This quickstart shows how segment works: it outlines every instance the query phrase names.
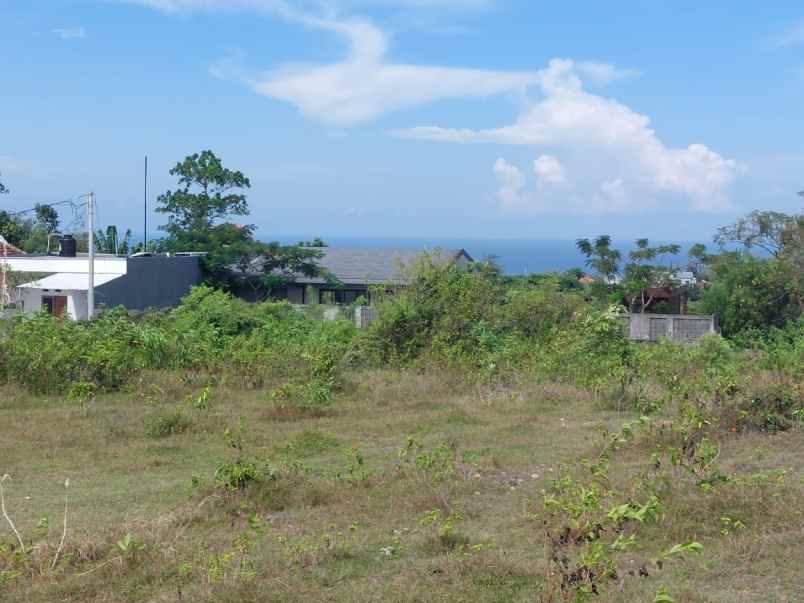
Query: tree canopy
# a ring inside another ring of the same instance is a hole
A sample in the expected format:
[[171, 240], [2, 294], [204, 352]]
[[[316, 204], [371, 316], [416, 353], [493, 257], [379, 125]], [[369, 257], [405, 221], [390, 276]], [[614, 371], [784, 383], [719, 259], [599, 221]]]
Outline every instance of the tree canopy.
[[644, 312], [653, 301], [653, 297], [649, 291], [653, 288], [666, 288], [676, 286], [676, 267], [662, 262], [663, 258], [668, 255], [675, 256], [680, 252], [680, 246], [676, 244], [662, 245], [651, 247], [648, 238], [636, 239], [636, 249], [629, 253], [629, 262], [625, 265], [623, 282], [623, 286], [631, 311], [635, 311], [639, 303], [639, 311]]
[[58, 213], [51, 205], [36, 204], [34, 209], [36, 225], [45, 231], [45, 233], [50, 234], [57, 232], [59, 227], [60, 221]]
[[[804, 314], [804, 214], [791, 215], [778, 212], [755, 211], [732, 224], [719, 229], [714, 241], [720, 246], [720, 254], [700, 254], [710, 283], [703, 293], [698, 307], [701, 311], [718, 314], [724, 334], [730, 336], [753, 331], [766, 331], [772, 327], [780, 327]], [[751, 253], [757, 248], [765, 254]]]
[[105, 231], [100, 229], [95, 232], [95, 249], [100, 253], [127, 255], [131, 250], [131, 242], [132, 233], [130, 229], [125, 230], [121, 238], [116, 225], [109, 225]]
[[576, 240], [576, 248], [587, 257], [586, 265], [592, 268], [608, 282], [613, 282], [620, 271], [620, 263], [622, 259], [622, 255], [620, 251], [612, 248], [612, 238], [608, 235], [601, 235], [592, 241], [584, 238]]
[[217, 223], [231, 216], [244, 216], [249, 214], [246, 197], [242, 190], [250, 188], [250, 181], [240, 172], [224, 168], [220, 159], [208, 150], [187, 157], [168, 172], [178, 178], [179, 188], [159, 196], [156, 211], [168, 215], [169, 219], [168, 224], [159, 227], [169, 235], [166, 243], [172, 246], [183, 246], [185, 250], [205, 251], [210, 241], [210, 234]]
[[208, 282], [227, 289], [248, 285], [267, 293], [290, 280], [297, 274], [312, 276], [322, 273], [315, 261], [323, 255], [317, 247], [299, 245], [285, 246], [275, 243], [264, 243], [255, 239], [256, 226], [248, 224], [235, 224], [229, 220], [236, 216], [246, 216], [250, 213], [245, 192], [251, 186], [249, 180], [242, 172], [225, 168], [222, 161], [212, 151], [207, 150], [187, 157], [170, 170], [170, 174], [178, 177], [179, 188], [159, 196], [157, 211], [168, 216], [168, 223], [160, 228], [168, 235], [160, 242], [159, 249], [167, 251], [188, 251], [205, 252], [204, 265]]
[[782, 251], [784, 233], [796, 223], [797, 217], [779, 212], [755, 210], [746, 216], [729, 225], [719, 228], [715, 237], [715, 241], [722, 249], [732, 245], [742, 246], [747, 249], [758, 248], [774, 256], [778, 255]]

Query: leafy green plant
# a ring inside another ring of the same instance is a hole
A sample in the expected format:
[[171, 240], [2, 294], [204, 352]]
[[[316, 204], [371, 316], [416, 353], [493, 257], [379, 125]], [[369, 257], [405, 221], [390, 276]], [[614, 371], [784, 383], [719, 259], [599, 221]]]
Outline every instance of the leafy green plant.
[[195, 396], [191, 396], [188, 400], [190, 406], [195, 409], [203, 411], [210, 410], [213, 405], [213, 395], [211, 387], [208, 386], [203, 388], [199, 394]]
[[374, 473], [367, 465], [363, 454], [359, 447], [354, 446], [346, 452], [346, 465], [344, 469], [336, 471], [335, 475], [335, 479], [343, 480], [353, 485], [358, 485], [365, 484]]
[[229, 492], [234, 492], [245, 489], [249, 484], [253, 483], [260, 482], [266, 479], [276, 479], [276, 472], [264, 463], [255, 459], [245, 458], [239, 458], [233, 461], [226, 461], [219, 463], [215, 471], [214, 476], [216, 483], [223, 487]]
[[436, 535], [438, 543], [446, 550], [453, 550], [460, 547], [465, 547], [469, 542], [467, 538], [457, 532], [457, 525], [464, 520], [463, 514], [453, 509], [449, 514], [445, 514], [441, 509], [434, 509], [424, 513], [419, 520], [419, 525], [424, 527], [433, 525], [436, 529]]
[[246, 526], [234, 539], [232, 548], [221, 553], [211, 556], [207, 563], [207, 578], [210, 584], [216, 584], [220, 582], [236, 583], [240, 581], [249, 581], [254, 579], [258, 572], [258, 568], [252, 556], [256, 544], [265, 533], [268, 526], [257, 514], [251, 513], [248, 518]]
[[148, 437], [155, 438], [162, 438], [183, 433], [189, 430], [193, 423], [192, 418], [185, 413], [182, 408], [178, 407], [172, 410], [153, 413], [145, 418], [145, 433]]
[[117, 541], [116, 545], [123, 559], [128, 560], [134, 559], [139, 553], [145, 550], [145, 545], [135, 539], [135, 537], [130, 533], [126, 533], [121, 539]]
[[94, 383], [85, 381], [78, 381], [72, 385], [68, 394], [69, 399], [78, 403], [82, 408], [87, 406], [94, 398], [96, 396], [97, 388]]
[[223, 433], [223, 440], [227, 447], [235, 451], [235, 455], [233, 459], [219, 462], [214, 473], [213, 479], [217, 485], [224, 488], [227, 492], [232, 493], [246, 489], [250, 484], [274, 480], [278, 477], [278, 471], [265, 461], [247, 456], [244, 451], [247, 443], [247, 428], [242, 416], [234, 426], [227, 426]]
[[426, 481], [434, 484], [446, 481], [457, 476], [458, 464], [457, 446], [452, 442], [443, 442], [434, 448], [428, 449], [414, 438], [409, 436], [404, 447], [399, 450], [400, 467], [406, 470], [412, 470], [424, 477]]
[[669, 590], [663, 584], [657, 592], [653, 600], [653, 603], [675, 603], [675, 599], [671, 596]]

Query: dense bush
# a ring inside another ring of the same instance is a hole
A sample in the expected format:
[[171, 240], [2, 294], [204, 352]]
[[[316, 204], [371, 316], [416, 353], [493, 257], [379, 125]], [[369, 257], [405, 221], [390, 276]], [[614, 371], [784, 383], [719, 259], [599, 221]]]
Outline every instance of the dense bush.
[[787, 265], [774, 260], [766, 260], [745, 254], [741, 255], [727, 255], [712, 266], [713, 282], [702, 293], [701, 300], [694, 305], [696, 311], [718, 315], [724, 335], [731, 337], [750, 330], [765, 332], [772, 328], [783, 328], [789, 321], [793, 321], [801, 315], [802, 309], [799, 296], [792, 286], [793, 279]]
[[327, 385], [334, 385], [335, 357], [340, 362], [355, 334], [355, 327], [348, 320], [329, 323], [312, 319], [286, 303], [248, 304], [225, 293], [204, 287], [194, 289], [175, 310], [166, 314], [153, 314], [134, 320], [121, 308], [110, 311], [91, 322], [65, 321], [43, 313], [27, 318], [15, 319], [0, 336], [0, 379], [11, 381], [37, 392], [67, 393], [74, 382], [89, 382], [104, 390], [123, 388], [142, 369], [165, 369], [202, 371], [240, 378], [248, 385], [259, 385], [270, 373], [279, 377], [297, 375], [305, 378], [319, 370], [322, 355], [327, 355], [329, 366], [320, 380]]
[[79, 323], [63, 321], [46, 314], [39, 314], [30, 319], [16, 321], [8, 330], [2, 344], [4, 369], [0, 373], [34, 391], [47, 392], [67, 389], [75, 381], [88, 381], [108, 389], [119, 388], [142, 366], [141, 345], [141, 334], [135, 323], [129, 320], [123, 310], [114, 310], [93, 323]]
[[[454, 367], [476, 380], [501, 379], [524, 372], [546, 380], [563, 381], [611, 396], [620, 409], [629, 404], [646, 413], [670, 405], [687, 405], [692, 414], [734, 429], [786, 429], [801, 416], [804, 369], [804, 324], [801, 320], [765, 331], [745, 331], [733, 341], [710, 335], [693, 347], [674, 344], [644, 345], [627, 340], [621, 306], [602, 307], [552, 276], [532, 281], [504, 279], [492, 265], [478, 264], [463, 268], [425, 257], [410, 271], [408, 285], [392, 293], [377, 291], [379, 317], [368, 330], [358, 333], [350, 320], [325, 321], [287, 303], [250, 304], [208, 287], [196, 287], [174, 311], [131, 319], [123, 309], [111, 310], [92, 322], [74, 323], [43, 314], [7, 323], [0, 335], [0, 378], [34, 391], [68, 394], [77, 382], [102, 391], [124, 388], [142, 369], [178, 370], [200, 381], [211, 378], [253, 388], [272, 384], [270, 399], [281, 413], [318, 413], [327, 408], [344, 382], [341, 370], [346, 366], [418, 365]], [[168, 420], [151, 431], [173, 433]]]

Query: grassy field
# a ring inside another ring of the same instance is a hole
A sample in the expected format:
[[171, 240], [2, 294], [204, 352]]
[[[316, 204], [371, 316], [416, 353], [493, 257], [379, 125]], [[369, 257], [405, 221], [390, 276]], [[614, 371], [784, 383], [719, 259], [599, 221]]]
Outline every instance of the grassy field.
[[[228, 383], [211, 386], [208, 401], [197, 402], [206, 383], [167, 372], [147, 372], [123, 392], [102, 394], [84, 406], [60, 397], [36, 396], [9, 385], [0, 389], [0, 470], [13, 478], [4, 482], [6, 510], [26, 540], [37, 543], [33, 555], [42, 571], [0, 575], [0, 598], [5, 601], [528, 601], [542, 600], [546, 587], [545, 541], [539, 505], [549, 479], [601, 449], [594, 432], [601, 424], [613, 430], [632, 417], [607, 401], [570, 386], [523, 380], [493, 387], [470, 386], [458, 373], [383, 370], [354, 372], [323, 417], [277, 412], [268, 387], [247, 390]], [[664, 523], [646, 527], [632, 553], [634, 570], [664, 547], [692, 539], [704, 545], [702, 554], [673, 560], [644, 577], [622, 574], [596, 601], [650, 601], [663, 584], [677, 601], [795, 601], [804, 599], [804, 431], [796, 428], [774, 435], [755, 433], [725, 435], [718, 460], [724, 471], [748, 478], [704, 493], [680, 477], [667, 483]], [[213, 476], [220, 463], [241, 456], [269, 460], [276, 476], [233, 493], [214, 485]], [[454, 473], [447, 479], [435, 479], [403, 453], [413, 437], [413, 451], [450, 451]], [[612, 478], [624, 480], [640, 466], [649, 447], [636, 438], [612, 463]], [[48, 571], [61, 536], [66, 478], [70, 479], [66, 546], [56, 571]], [[7, 556], [15, 537], [4, 521], [0, 533]]]

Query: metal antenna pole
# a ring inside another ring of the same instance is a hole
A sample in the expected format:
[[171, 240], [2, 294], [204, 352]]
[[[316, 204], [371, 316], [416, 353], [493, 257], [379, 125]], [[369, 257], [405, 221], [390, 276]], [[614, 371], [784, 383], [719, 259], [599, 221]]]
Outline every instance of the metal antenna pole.
[[144, 230], [143, 247], [143, 251], [147, 252], [148, 239], [147, 238], [148, 234], [147, 221], [147, 196], [148, 174], [148, 158], [146, 154], [144, 165]]
[[94, 269], [95, 254], [94, 243], [94, 206], [95, 200], [93, 191], [88, 194], [87, 208], [88, 216], [87, 222], [88, 236], [88, 251], [89, 259], [88, 282], [87, 296], [88, 314], [88, 318], [91, 319], [94, 317], [95, 304], [94, 295], [94, 276], [95, 278]]

